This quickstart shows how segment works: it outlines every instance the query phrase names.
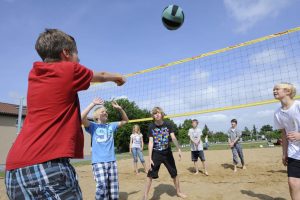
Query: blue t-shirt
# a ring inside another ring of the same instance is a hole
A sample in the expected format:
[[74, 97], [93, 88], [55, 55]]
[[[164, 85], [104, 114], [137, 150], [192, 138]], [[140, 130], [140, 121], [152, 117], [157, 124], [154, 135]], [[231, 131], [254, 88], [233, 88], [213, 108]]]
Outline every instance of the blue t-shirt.
[[114, 137], [113, 137], [118, 127], [118, 122], [109, 123], [105, 124], [99, 124], [91, 121], [89, 126], [84, 129], [91, 135], [92, 139], [92, 164], [102, 162], [109, 162], [116, 161], [116, 159], [114, 149]]

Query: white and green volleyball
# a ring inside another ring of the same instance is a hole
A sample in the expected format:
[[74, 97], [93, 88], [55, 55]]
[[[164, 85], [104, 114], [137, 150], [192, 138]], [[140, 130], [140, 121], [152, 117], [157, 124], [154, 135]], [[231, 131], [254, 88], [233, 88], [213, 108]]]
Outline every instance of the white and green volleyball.
[[162, 17], [162, 21], [165, 27], [169, 30], [175, 30], [182, 26], [182, 25], [184, 21], [184, 15], [183, 11], [179, 6], [175, 5], [169, 5], [163, 10]]

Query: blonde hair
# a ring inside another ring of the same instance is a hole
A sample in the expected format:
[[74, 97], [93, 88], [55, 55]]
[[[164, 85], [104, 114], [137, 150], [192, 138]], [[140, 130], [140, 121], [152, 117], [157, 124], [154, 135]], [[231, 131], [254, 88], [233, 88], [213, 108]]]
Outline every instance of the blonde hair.
[[295, 96], [296, 94], [296, 88], [293, 84], [284, 82], [282, 83], [277, 84], [273, 87], [277, 87], [276, 86], [283, 89], [291, 91], [290, 92], [290, 96], [292, 100]]
[[132, 133], [134, 134], [135, 132], [135, 128], [138, 128], [138, 132], [136, 133], [141, 134], [140, 130], [140, 126], [137, 124], [135, 124], [132, 129]]
[[106, 110], [107, 109], [103, 106], [99, 106], [101, 107], [98, 107], [94, 110], [93, 115], [93, 120], [96, 121], [97, 121], [98, 117], [98, 112], [102, 110]]
[[152, 114], [151, 112], [153, 119], [154, 117], [154, 115], [159, 112], [160, 113], [162, 114], [162, 119], [165, 115], [165, 114], [162, 108], [160, 107], [154, 107], [152, 110]]

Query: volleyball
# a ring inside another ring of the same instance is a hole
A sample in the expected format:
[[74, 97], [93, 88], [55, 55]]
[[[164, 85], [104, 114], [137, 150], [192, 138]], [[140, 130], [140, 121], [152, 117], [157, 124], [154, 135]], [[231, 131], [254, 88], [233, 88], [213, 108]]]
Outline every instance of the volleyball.
[[162, 21], [164, 26], [169, 30], [176, 30], [181, 27], [184, 21], [184, 15], [183, 11], [179, 6], [175, 5], [169, 5], [163, 10], [162, 17]]

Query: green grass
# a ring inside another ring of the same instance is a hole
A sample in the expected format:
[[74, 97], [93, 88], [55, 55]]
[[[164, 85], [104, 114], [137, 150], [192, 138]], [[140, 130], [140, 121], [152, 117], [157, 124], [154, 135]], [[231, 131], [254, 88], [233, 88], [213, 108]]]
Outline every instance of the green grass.
[[0, 172], [0, 178], [4, 178], [5, 176], [5, 172]]

